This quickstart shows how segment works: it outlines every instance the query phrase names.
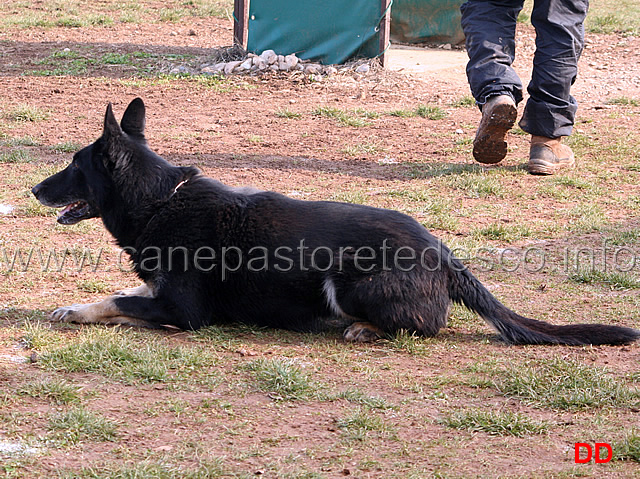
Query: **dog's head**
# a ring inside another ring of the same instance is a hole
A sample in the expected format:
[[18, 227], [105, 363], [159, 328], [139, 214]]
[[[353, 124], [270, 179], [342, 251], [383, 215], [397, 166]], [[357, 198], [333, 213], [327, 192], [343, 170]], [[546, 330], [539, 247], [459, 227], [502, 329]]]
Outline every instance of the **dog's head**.
[[111, 104], [107, 106], [104, 122], [103, 134], [97, 141], [74, 154], [71, 164], [61, 171], [51, 176], [32, 188], [32, 192], [39, 201], [46, 206], [61, 208], [57, 221], [62, 224], [71, 225], [86, 219], [101, 216], [101, 211], [116, 200], [124, 200], [122, 189], [122, 178], [134, 170], [138, 172], [142, 182], [149, 183], [156, 181], [159, 170], [172, 167], [147, 148], [144, 136], [145, 116], [144, 102], [139, 98], [135, 98], [128, 106], [119, 125], [114, 115]]

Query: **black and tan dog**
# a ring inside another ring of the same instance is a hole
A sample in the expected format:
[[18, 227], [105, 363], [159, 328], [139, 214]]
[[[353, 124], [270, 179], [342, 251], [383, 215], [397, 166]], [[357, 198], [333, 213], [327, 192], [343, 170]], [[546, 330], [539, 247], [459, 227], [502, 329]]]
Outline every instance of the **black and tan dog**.
[[94, 304], [61, 307], [51, 314], [55, 320], [85, 323], [120, 324], [147, 327], [170, 326], [193, 330], [220, 321], [238, 321], [294, 330], [315, 330], [340, 317], [347, 326], [343, 336], [349, 341], [366, 341], [403, 329], [431, 337], [446, 325], [451, 302], [461, 303], [484, 318], [506, 342], [518, 344], [625, 344], [640, 338], [640, 331], [629, 328], [594, 324], [558, 326], [520, 316], [501, 304], [448, 249], [415, 220], [398, 212], [358, 205], [321, 201], [298, 201], [273, 192], [231, 188], [204, 176], [195, 168], [173, 166], [149, 149], [144, 137], [145, 109], [141, 99], [132, 100], [119, 125], [108, 105], [101, 138], [75, 154], [71, 165], [34, 187], [33, 194], [46, 206], [63, 207], [57, 222], [71, 225], [87, 218], [100, 217], [119, 245], [129, 254], [136, 272], [146, 285]]

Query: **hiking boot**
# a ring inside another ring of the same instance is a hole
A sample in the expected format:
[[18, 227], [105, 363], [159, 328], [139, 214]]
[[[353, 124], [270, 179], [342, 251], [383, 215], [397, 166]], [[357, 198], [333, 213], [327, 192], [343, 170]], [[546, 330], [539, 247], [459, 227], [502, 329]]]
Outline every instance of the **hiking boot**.
[[509, 95], [497, 95], [489, 98], [482, 108], [482, 116], [473, 145], [473, 155], [476, 161], [486, 164], [492, 164], [500, 162], [506, 155], [507, 151], [506, 134], [513, 126], [515, 122], [517, 114], [516, 106], [514, 101]]
[[575, 159], [572, 150], [566, 145], [561, 144], [561, 137], [555, 139], [538, 136], [533, 135], [531, 139], [530, 154], [528, 165], [528, 169], [529, 173], [537, 175], [551, 175], [560, 169], [570, 167], [575, 164]]

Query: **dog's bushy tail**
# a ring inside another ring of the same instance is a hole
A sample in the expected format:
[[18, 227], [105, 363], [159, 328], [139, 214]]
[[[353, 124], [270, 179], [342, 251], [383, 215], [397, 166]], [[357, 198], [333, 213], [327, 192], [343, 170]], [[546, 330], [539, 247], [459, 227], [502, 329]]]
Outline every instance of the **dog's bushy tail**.
[[630, 343], [640, 338], [640, 331], [631, 328], [598, 324], [555, 325], [542, 321], [524, 317], [512, 311], [501, 303], [457, 260], [452, 260], [449, 291], [452, 301], [462, 304], [479, 315], [498, 331], [503, 340], [512, 344], [529, 344], [600, 345], [604, 344], [617, 345]]

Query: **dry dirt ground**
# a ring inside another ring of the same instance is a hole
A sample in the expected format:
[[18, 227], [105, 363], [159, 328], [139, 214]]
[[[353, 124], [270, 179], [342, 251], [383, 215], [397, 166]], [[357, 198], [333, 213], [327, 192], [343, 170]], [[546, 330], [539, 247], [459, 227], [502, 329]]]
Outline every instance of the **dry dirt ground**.
[[[153, 150], [179, 165], [195, 165], [222, 182], [274, 190], [303, 199], [336, 199], [399, 209], [416, 217], [446, 241], [463, 244], [473, 232], [496, 223], [514, 227], [522, 223], [542, 234], [533, 240], [551, 255], [559, 255], [564, 246], [599, 245], [606, 230], [637, 231], [638, 152], [623, 145], [637, 145], [640, 86], [640, 38], [590, 34], [574, 93], [580, 104], [576, 137], [585, 143], [577, 172], [568, 173], [564, 184], [527, 175], [522, 169], [529, 148], [526, 135], [510, 133], [510, 152], [503, 164], [487, 168], [474, 166], [469, 147], [480, 113], [468, 103], [469, 90], [461, 67], [414, 75], [377, 71], [363, 76], [348, 72], [314, 82], [302, 75], [232, 78], [220, 84], [194, 79], [137, 75], [147, 57], [153, 68], [166, 71], [184, 62], [206, 63], [212, 48], [231, 44], [232, 28], [228, 20], [187, 18], [175, 23], [123, 24], [103, 27], [4, 29], [0, 34], [0, 130], [5, 141], [0, 151], [7, 155], [17, 148], [12, 138], [33, 139], [23, 147], [34, 159], [0, 163], [0, 203], [17, 207], [11, 214], [0, 216], [0, 246], [11, 252], [19, 247], [104, 249], [104, 262], [113, 266], [119, 253], [97, 220], [67, 231], [29, 198], [28, 187], [63, 166], [72, 154], [55, 145], [85, 145], [99, 135], [106, 102], [112, 102], [118, 117], [132, 98], [143, 97], [147, 107], [147, 138]], [[473, 383], [492, 380], [491, 366], [527, 365], [558, 359], [607, 369], [615, 381], [637, 386], [640, 346], [584, 348], [544, 347], [510, 348], [498, 342], [478, 318], [463, 313], [436, 339], [420, 343], [417, 351], [388, 344], [342, 346], [338, 333], [318, 336], [235, 329], [223, 330], [223, 339], [199, 342], [188, 334], [122, 332], [138, 345], [149, 343], [162, 347], [210, 347], [214, 358], [184, 383], [124, 381], [99, 372], [61, 372], [40, 364], [38, 347], [24, 348], [24, 336], [35, 321], [56, 306], [90, 301], [137, 282], [128, 274], [109, 267], [98, 271], [4, 272], [0, 278], [0, 441], [28, 444], [41, 450], [36, 454], [1, 454], [5, 477], [339, 477], [640, 477], [637, 461], [576, 465], [573, 460], [574, 442], [618, 442], [639, 426], [637, 404], [581, 410], [539, 407]], [[536, 273], [481, 271], [477, 274], [510, 307], [528, 315], [559, 322], [599, 320], [640, 327], [637, 288], [599, 288], [567, 282], [567, 274], [543, 270]], [[50, 417], [68, 407], [20, 392], [24, 384], [60, 378], [82, 389], [83, 406], [117, 423], [117, 438], [60, 445], [51, 434]], [[367, 398], [382, 398], [389, 407], [377, 408], [343, 398], [286, 400], [247, 385], [247, 364], [262, 358], [290, 358], [332, 391], [358, 390]], [[450, 412], [469, 408], [515, 412], [552, 425], [546, 433], [521, 437], [453, 429], [441, 423]], [[143, 59], [134, 64], [97, 63], [76, 75], [23, 74], [58, 67], [65, 49], [94, 57], [114, 53]], [[533, 29], [520, 25], [516, 68], [527, 81], [533, 49]], [[602, 229], [562, 231], [565, 225], [587, 215], [594, 203], [603, 210]], [[394, 116], [391, 111], [412, 110], [419, 104], [439, 107], [447, 115], [441, 119]], [[345, 126], [337, 119], [317, 114], [320, 107], [340, 108], [367, 122], [362, 126]], [[359, 411], [379, 421], [354, 436], [345, 421]], [[10, 113], [27, 104], [45, 114], [39, 121], [17, 121]], [[52, 325], [55, 336], [71, 342], [86, 330], [69, 325]], [[459, 172], [460, 180], [479, 177], [480, 187], [498, 186], [500, 194], [484, 194], [453, 179]], [[526, 245], [532, 240], [523, 235], [516, 239], [487, 241], [495, 248]], [[597, 184], [599, 196], [582, 195], [590, 183]], [[141, 464], [150, 464], [148, 472], [125, 475]], [[11, 358], [32, 356], [35, 363], [14, 363]], [[604, 136], [620, 151], [606, 150]], [[596, 143], [600, 157], [587, 148]], [[573, 216], [557, 215], [571, 208]]]

